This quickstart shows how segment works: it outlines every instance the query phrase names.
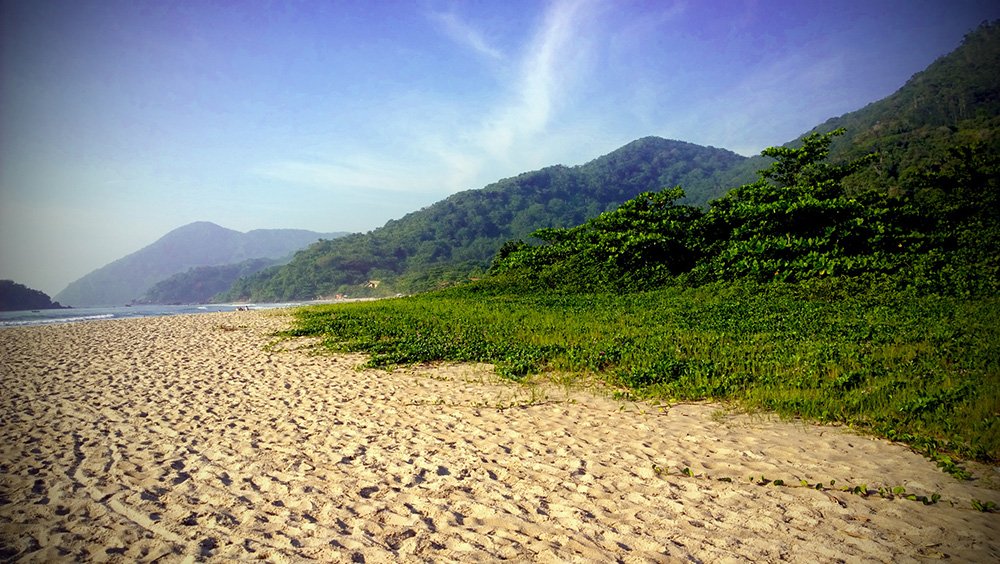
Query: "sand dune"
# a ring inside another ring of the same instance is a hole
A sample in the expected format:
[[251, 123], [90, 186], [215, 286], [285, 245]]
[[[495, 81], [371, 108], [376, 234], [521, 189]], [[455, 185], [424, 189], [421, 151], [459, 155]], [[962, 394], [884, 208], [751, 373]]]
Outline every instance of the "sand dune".
[[[203, 560], [338, 561], [681, 561], [905, 562], [944, 558], [960, 561], [1000, 561], [1000, 515], [973, 511], [971, 499], [1000, 501], [997, 468], [975, 467], [979, 481], [960, 483], [904, 447], [830, 428], [724, 412], [714, 405], [681, 405], [665, 408], [613, 400], [599, 393], [550, 387], [528, 388], [497, 381], [488, 366], [413, 367], [389, 372], [357, 369], [362, 357], [312, 354], [304, 342], [287, 341], [268, 349], [269, 332], [287, 326], [288, 318], [276, 312], [235, 312], [0, 330], [0, 557], [20, 561], [190, 562]], [[909, 494], [941, 496], [936, 504], [853, 495], [836, 488], [863, 484], [870, 488], [903, 486]], [[798, 486], [801, 481], [836, 485], [823, 491]]]

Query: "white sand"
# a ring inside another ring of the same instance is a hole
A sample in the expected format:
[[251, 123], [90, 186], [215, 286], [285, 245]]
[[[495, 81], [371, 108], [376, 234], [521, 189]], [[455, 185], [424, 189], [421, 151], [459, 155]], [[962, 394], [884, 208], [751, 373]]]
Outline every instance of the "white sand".
[[[612, 400], [596, 393], [523, 387], [496, 381], [488, 366], [449, 366], [380, 371], [355, 369], [362, 357], [309, 354], [302, 342], [287, 342], [267, 352], [268, 332], [287, 326], [289, 319], [275, 312], [233, 312], [0, 330], [0, 558], [33, 562], [65, 561], [168, 562], [208, 560], [329, 561], [493, 561], [504, 558], [534, 561], [687, 561], [900, 562], [947, 558], [956, 561], [1000, 561], [1000, 515], [973, 511], [971, 499], [1000, 501], [1000, 491], [985, 487], [997, 478], [997, 468], [973, 466], [981, 480], [960, 483], [905, 447], [832, 429], [743, 415], [725, 415], [713, 405], [679, 405], [665, 410]], [[936, 505], [795, 487], [802, 480], [843, 485], [904, 486], [908, 493], [942, 496]], [[784, 480], [786, 486], [753, 484], [748, 477]]]

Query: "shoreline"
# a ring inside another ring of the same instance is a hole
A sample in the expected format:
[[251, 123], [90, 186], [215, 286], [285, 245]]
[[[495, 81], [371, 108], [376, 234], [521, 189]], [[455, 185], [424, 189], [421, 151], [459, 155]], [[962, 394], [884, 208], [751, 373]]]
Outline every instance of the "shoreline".
[[386, 298], [363, 297], [357, 298], [322, 299], [290, 302], [245, 302], [194, 304], [130, 304], [118, 306], [68, 307], [57, 309], [23, 310], [0, 311], [0, 332], [5, 328], [81, 322], [105, 319], [118, 319], [227, 312], [246, 310], [260, 310], [283, 309], [325, 304], [335, 304], [377, 300]]
[[[613, 560], [903, 561], [946, 558], [969, 561], [1000, 558], [1000, 514], [974, 511], [971, 499], [1000, 502], [1000, 491], [983, 486], [991, 479], [960, 483], [905, 447], [840, 429], [725, 412], [712, 404], [683, 404], [665, 408], [612, 400], [597, 393], [498, 381], [487, 366], [457, 365], [400, 368], [390, 372], [357, 368], [361, 355], [312, 355], [305, 340], [276, 341], [270, 335], [291, 322], [285, 309], [132, 318], [5, 328], [0, 340], [0, 558], [28, 561], [77, 560], [133, 561], [268, 560], [374, 561]], [[935, 504], [852, 494], [835, 488], [863, 485], [868, 489], [905, 487], [907, 494], [941, 497]], [[798, 483], [836, 483], [821, 491]]]

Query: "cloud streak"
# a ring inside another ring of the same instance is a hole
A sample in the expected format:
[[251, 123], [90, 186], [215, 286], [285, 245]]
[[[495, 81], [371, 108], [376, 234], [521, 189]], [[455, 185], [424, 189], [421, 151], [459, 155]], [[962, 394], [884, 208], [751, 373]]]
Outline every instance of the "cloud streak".
[[581, 61], [585, 58], [587, 45], [581, 33], [581, 27], [591, 13], [592, 2], [582, 0], [568, 0], [553, 3], [544, 18], [543, 23], [527, 47], [520, 63], [516, 90], [507, 105], [497, 110], [476, 135], [480, 145], [491, 158], [508, 159], [515, 143], [523, 143], [544, 132], [556, 110], [556, 91], [567, 97], [573, 95], [571, 86], [573, 73], [579, 71]]
[[274, 161], [257, 166], [250, 171], [258, 176], [279, 181], [333, 191], [349, 191], [359, 189], [411, 193], [423, 190], [429, 191], [435, 187], [426, 175], [421, 175], [406, 167], [390, 167], [386, 160], [363, 156], [359, 156], [346, 162], [330, 163], [297, 161], [293, 160]]
[[452, 12], [435, 12], [430, 14], [430, 18], [439, 24], [447, 36], [460, 45], [472, 48], [475, 52], [486, 57], [499, 60], [504, 58], [504, 54], [498, 49], [489, 44], [480, 32], [469, 25]]
[[[432, 16], [446, 35], [490, 59], [491, 63], [509, 67], [514, 77], [500, 101], [482, 112], [482, 118], [469, 120], [467, 114], [443, 119], [442, 113], [396, 116], [384, 129], [408, 133], [412, 154], [405, 157], [366, 152], [332, 162], [285, 159], [262, 164], [251, 170], [256, 176], [328, 190], [355, 188], [393, 192], [435, 191], [451, 193], [464, 189], [476, 188], [496, 179], [512, 166], [523, 168], [525, 155], [540, 166], [548, 162], [550, 149], [538, 150], [553, 145], [543, 139], [550, 134], [549, 127], [560, 106], [559, 100], [571, 97], [573, 84], [587, 66], [587, 44], [582, 30], [594, 13], [594, 3], [588, 0], [555, 1], [540, 20], [538, 28], [517, 51], [521, 55], [511, 62], [497, 49], [489, 45], [480, 33], [451, 13], [436, 13]], [[387, 170], [385, 165], [391, 161], [395, 168]], [[499, 77], [511, 75], [500, 71]]]
[[[744, 155], [756, 155], [767, 146], [787, 142], [804, 132], [798, 122], [819, 123], [835, 115], [842, 104], [841, 99], [849, 93], [837, 83], [845, 73], [843, 57], [835, 53], [819, 56], [807, 57], [793, 53], [752, 69], [737, 82], [694, 106], [686, 118], [673, 120], [672, 125], [685, 140], [705, 144], [715, 143]], [[774, 108], [783, 108], [789, 120], [774, 120]], [[727, 119], [717, 119], [721, 109], [738, 108], [725, 114]]]

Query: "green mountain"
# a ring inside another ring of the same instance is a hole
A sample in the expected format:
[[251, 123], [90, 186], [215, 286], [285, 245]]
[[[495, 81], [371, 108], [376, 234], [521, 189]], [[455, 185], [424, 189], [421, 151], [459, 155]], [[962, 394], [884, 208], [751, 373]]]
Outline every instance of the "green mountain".
[[237, 263], [248, 259], [284, 257], [324, 237], [339, 236], [339, 234], [324, 234], [303, 230], [280, 229], [256, 230], [244, 233], [224, 228], [209, 222], [196, 222], [173, 230], [152, 244], [92, 272], [72, 283], [56, 296], [59, 301], [74, 306], [102, 306], [128, 304], [139, 298], [156, 283], [194, 267]]
[[[997, 144], [1000, 121], [1000, 24], [990, 24], [969, 35], [959, 49], [936, 62], [887, 99], [831, 121], [789, 146], [768, 148], [763, 154], [774, 159], [756, 181], [738, 187], [710, 203], [707, 210], [678, 203], [676, 191], [650, 192], [573, 228], [547, 228], [532, 235], [543, 244], [509, 243], [500, 250], [490, 270], [528, 288], [597, 291], [641, 290], [682, 281], [695, 284], [735, 280], [805, 282], [833, 276], [859, 278], [925, 293], [965, 296], [991, 296], [1000, 290], [1000, 157]], [[834, 141], [844, 136], [844, 127], [822, 132], [827, 127], [847, 124], [855, 127], [855, 134], [833, 151]]]
[[291, 259], [290, 255], [282, 259], [259, 258], [247, 260], [239, 263], [214, 266], [200, 266], [172, 276], [157, 283], [144, 294], [136, 303], [151, 304], [191, 304], [211, 302], [213, 297], [228, 290], [238, 278], [251, 275], [272, 266], [286, 263]]
[[38, 290], [32, 289], [11, 280], [0, 280], [0, 311], [11, 311], [53, 309], [60, 309], [64, 307], [57, 302], [53, 302], [48, 295]]
[[956, 296], [995, 296], [1000, 287], [1000, 155], [970, 146], [951, 147], [929, 162], [917, 190], [895, 195], [877, 189], [850, 193], [846, 179], [872, 165], [874, 154], [839, 164], [826, 163], [833, 138], [845, 130], [807, 136], [799, 148], [777, 147], [764, 151], [775, 160], [755, 182], [743, 185], [710, 203], [708, 210], [675, 202], [679, 189], [645, 193], [613, 210], [572, 228], [548, 228], [532, 233], [542, 244], [511, 242], [500, 249], [490, 271], [523, 291], [615, 292], [639, 291], [680, 283], [691, 285], [737, 280], [792, 283], [811, 282], [833, 277], [867, 280], [880, 287]]
[[484, 270], [499, 247], [510, 239], [522, 238], [540, 227], [575, 225], [614, 207], [644, 191], [680, 184], [686, 186], [692, 202], [702, 203], [724, 191], [734, 166], [748, 159], [730, 151], [647, 136], [579, 167], [553, 166], [505, 179], [477, 190], [463, 191], [373, 231], [317, 243], [297, 254], [290, 263], [238, 281], [223, 299], [266, 301], [311, 298], [343, 291], [354, 293], [369, 280], [384, 282], [383, 291], [421, 291], [443, 281], [464, 280], [472, 273]]
[[[745, 158], [724, 150], [650, 137], [635, 141], [610, 154], [578, 167], [551, 167], [497, 182], [480, 190], [465, 191], [368, 233], [316, 244], [298, 254], [290, 264], [239, 280], [225, 296], [229, 299], [269, 300], [313, 297], [334, 292], [359, 292], [368, 280], [382, 281], [381, 292], [426, 290], [440, 283], [461, 280], [481, 270], [506, 241], [523, 239], [539, 227], [572, 227], [621, 205], [642, 192], [680, 185], [687, 194], [679, 203], [703, 205], [754, 179], [758, 170], [768, 167], [773, 160], [762, 156]], [[848, 195], [872, 190], [889, 194], [928, 190], [928, 168], [939, 167], [949, 148], [980, 144], [977, 154], [997, 154], [1000, 96], [1000, 24], [990, 23], [969, 34], [958, 49], [934, 62], [891, 96], [818, 126], [787, 146], [801, 146], [806, 135], [846, 128], [847, 134], [837, 138], [830, 149], [832, 162], [851, 160], [875, 151], [879, 155], [869, 168], [843, 179]]]
[[914, 76], [894, 94], [859, 110], [829, 120], [807, 133], [826, 133], [843, 127], [847, 134], [835, 140], [831, 148], [831, 159], [836, 160], [852, 159], [873, 152], [879, 155], [872, 168], [851, 178], [853, 189], [873, 188], [892, 193], [912, 191], [919, 185], [928, 161], [953, 146], [979, 144], [994, 152], [1000, 151], [1000, 22], [985, 23], [967, 35], [956, 50], [940, 58]]

